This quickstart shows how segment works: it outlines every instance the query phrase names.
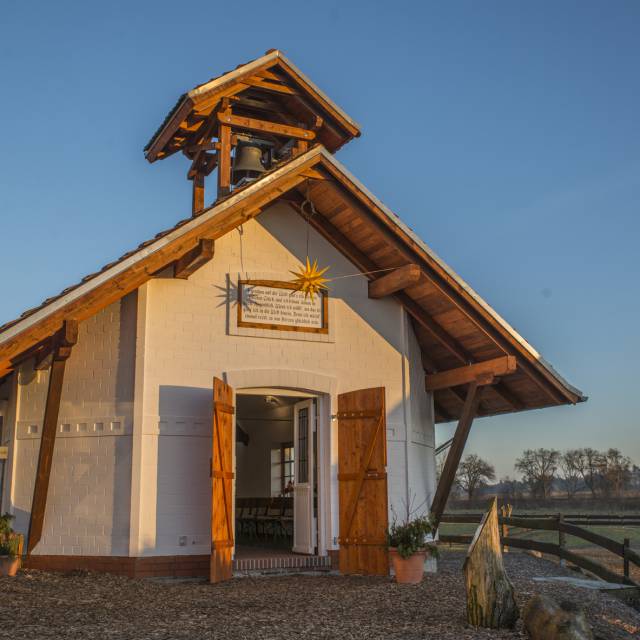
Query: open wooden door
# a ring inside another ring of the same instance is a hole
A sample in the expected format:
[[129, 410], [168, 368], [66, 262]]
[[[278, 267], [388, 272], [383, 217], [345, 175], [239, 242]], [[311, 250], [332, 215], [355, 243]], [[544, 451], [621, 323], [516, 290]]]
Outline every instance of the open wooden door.
[[211, 538], [210, 583], [218, 582], [232, 578], [232, 554], [234, 543], [233, 520], [233, 456], [234, 424], [233, 389], [218, 378], [214, 378], [213, 391], [213, 423], [211, 468], [212, 486], [211, 525]]
[[349, 392], [338, 396], [338, 463], [340, 535], [339, 568], [342, 574], [388, 575], [389, 567], [386, 540], [388, 521], [386, 458], [386, 416], [384, 387]]

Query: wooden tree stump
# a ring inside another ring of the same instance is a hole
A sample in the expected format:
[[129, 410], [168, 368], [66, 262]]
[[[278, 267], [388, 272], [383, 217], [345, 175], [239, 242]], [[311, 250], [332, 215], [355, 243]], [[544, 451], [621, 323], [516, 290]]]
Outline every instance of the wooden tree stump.
[[513, 593], [513, 587], [504, 570], [500, 541], [497, 507], [497, 500], [494, 499], [489, 510], [483, 517], [467, 553], [464, 565], [467, 599], [467, 618], [469, 623], [475, 626], [490, 628], [512, 628], [519, 616], [518, 610]]

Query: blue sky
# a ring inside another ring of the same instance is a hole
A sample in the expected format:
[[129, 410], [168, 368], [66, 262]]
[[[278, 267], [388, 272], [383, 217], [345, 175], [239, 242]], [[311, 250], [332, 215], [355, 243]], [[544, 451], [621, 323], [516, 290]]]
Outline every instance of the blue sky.
[[[58, 2], [5, 3], [0, 16], [0, 54], [2, 149], [0, 156], [0, 323], [12, 318], [190, 213], [190, 196], [186, 160], [178, 156], [151, 166], [143, 159], [142, 148], [182, 91], [275, 47], [281, 49], [362, 126], [363, 136], [339, 152], [339, 159], [394, 210], [571, 381], [591, 397], [587, 404], [476, 421], [467, 449], [495, 462], [499, 475], [513, 473], [513, 458], [525, 447], [617, 446], [640, 463], [637, 409], [640, 312], [638, 242], [640, 238], [640, 2], [324, 2], [188, 2]], [[438, 439], [444, 440], [451, 428], [439, 428]]]

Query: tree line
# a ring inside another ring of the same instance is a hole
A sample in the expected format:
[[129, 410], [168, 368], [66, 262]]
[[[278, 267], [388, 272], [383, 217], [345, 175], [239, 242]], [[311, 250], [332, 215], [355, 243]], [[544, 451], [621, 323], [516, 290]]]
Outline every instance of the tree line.
[[[535, 498], [544, 499], [549, 498], [553, 491], [562, 490], [570, 500], [580, 491], [589, 491], [592, 497], [621, 497], [632, 484], [640, 484], [640, 468], [634, 465], [632, 460], [615, 448], [599, 451], [589, 447], [585, 447], [563, 451], [545, 448], [527, 449], [515, 460], [514, 469], [521, 475], [522, 481], [509, 477], [502, 478], [499, 483], [501, 492], [513, 495], [526, 492]], [[496, 479], [495, 469], [493, 465], [476, 454], [469, 454], [461, 461], [456, 474], [456, 484], [459, 491], [464, 493], [471, 500], [478, 491]], [[444, 463], [444, 457], [439, 462], [439, 473]]]

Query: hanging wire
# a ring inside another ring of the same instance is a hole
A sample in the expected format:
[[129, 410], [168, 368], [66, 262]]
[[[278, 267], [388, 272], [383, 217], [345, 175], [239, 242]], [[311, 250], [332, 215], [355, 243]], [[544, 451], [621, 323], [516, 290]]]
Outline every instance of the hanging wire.
[[300, 206], [301, 211], [305, 217], [307, 223], [306, 228], [306, 254], [307, 258], [310, 254], [309, 252], [310, 242], [310, 222], [312, 218], [316, 213], [314, 205], [309, 196], [309, 182], [307, 179], [306, 184], [306, 195], [305, 199]]
[[[304, 215], [306, 222], [306, 256], [309, 257], [310, 253], [310, 223], [312, 218], [317, 213], [314, 205], [310, 198], [309, 187], [310, 180], [306, 180], [306, 193], [305, 200], [301, 203], [300, 208], [301, 213]], [[393, 271], [396, 267], [375, 270], [364, 272], [359, 272], [327, 279], [328, 282], [351, 277], [371, 275], [391, 271]]]

